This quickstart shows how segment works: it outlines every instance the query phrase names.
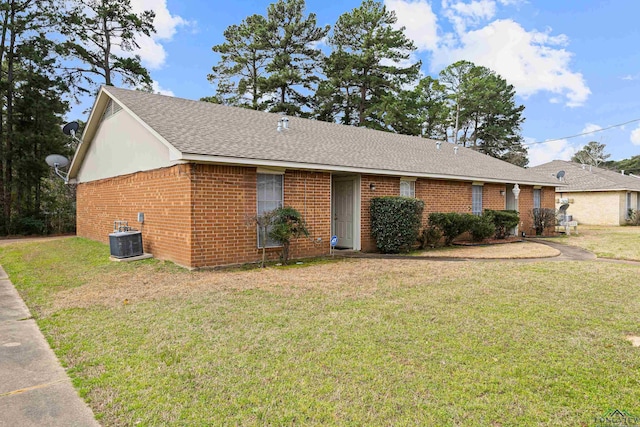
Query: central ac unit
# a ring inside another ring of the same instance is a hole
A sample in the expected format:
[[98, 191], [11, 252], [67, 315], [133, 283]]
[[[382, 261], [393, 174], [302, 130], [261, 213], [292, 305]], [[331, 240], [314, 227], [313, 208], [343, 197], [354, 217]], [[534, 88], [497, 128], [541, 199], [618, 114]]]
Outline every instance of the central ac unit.
[[111, 256], [118, 258], [126, 258], [143, 255], [143, 249], [142, 236], [140, 231], [121, 231], [109, 234], [109, 239]]

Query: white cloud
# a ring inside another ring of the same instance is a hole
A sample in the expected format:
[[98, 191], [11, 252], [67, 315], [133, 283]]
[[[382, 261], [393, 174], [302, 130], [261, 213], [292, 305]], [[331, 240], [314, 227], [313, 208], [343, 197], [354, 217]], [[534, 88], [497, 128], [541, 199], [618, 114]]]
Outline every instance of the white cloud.
[[[555, 160], [570, 160], [577, 150], [565, 139], [545, 143], [534, 144], [528, 146], [529, 166], [535, 166]], [[525, 138], [525, 144], [533, 142], [532, 138]]]
[[461, 59], [465, 59], [492, 69], [516, 87], [517, 92], [520, 96], [527, 97], [542, 91], [566, 97], [566, 105], [571, 107], [580, 106], [585, 102], [591, 92], [587, 86], [581, 73], [572, 72], [569, 67], [572, 54], [559, 46], [566, 43], [566, 38], [559, 36], [554, 37], [545, 32], [527, 31], [519, 24], [511, 20], [497, 20], [482, 28], [459, 35], [457, 47], [446, 46], [435, 52], [432, 66], [442, 67]]
[[[584, 134], [598, 132], [596, 131], [602, 130], [602, 127], [596, 124], [591, 123], [587, 123], [580, 133]], [[591, 137], [590, 135], [585, 135], [582, 137], [586, 138]]]
[[460, 1], [454, 2], [447, 0], [442, 0], [442, 7], [444, 14], [452, 23], [459, 34], [464, 32], [469, 25], [477, 25], [484, 20], [492, 19], [495, 15], [496, 11], [496, 3], [492, 0], [474, 0], [469, 3], [465, 3]]
[[630, 141], [635, 145], [640, 145], [640, 125], [630, 133]]
[[152, 83], [152, 89], [153, 93], [169, 96], [175, 96], [172, 90], [163, 88], [160, 85], [158, 81], [154, 80]]
[[518, 94], [525, 98], [538, 93], [547, 92], [551, 103], [563, 102], [570, 107], [583, 106], [591, 92], [582, 74], [571, 69], [572, 53], [566, 49], [569, 40], [564, 34], [552, 35], [551, 28], [544, 31], [527, 30], [511, 19], [495, 19], [498, 7], [519, 5], [524, 0], [474, 0], [470, 2], [455, 0], [441, 0], [442, 15], [452, 22], [454, 31], [443, 33], [438, 25], [438, 19], [433, 11], [429, 0], [385, 0], [386, 7], [395, 11], [398, 18], [398, 26], [406, 26], [406, 35], [414, 41], [419, 52], [432, 52], [430, 70], [436, 72], [458, 60], [467, 60], [492, 69], [514, 85]]
[[432, 50], [436, 48], [438, 40], [437, 29], [437, 18], [431, 7], [430, 3], [425, 0], [385, 0], [385, 4], [388, 9], [395, 11], [398, 21], [397, 27], [406, 26], [405, 33], [415, 44], [419, 51]]
[[162, 67], [166, 60], [166, 52], [160, 41], [170, 41], [177, 31], [178, 27], [183, 26], [192, 25], [190, 23], [179, 16], [171, 14], [167, 7], [166, 0], [131, 0], [132, 11], [136, 13], [140, 13], [146, 10], [151, 10], [155, 11], [154, 26], [157, 32], [150, 37], [144, 35], [138, 36], [136, 40], [140, 46], [140, 49], [136, 49], [132, 54], [139, 54], [144, 65], [152, 69], [157, 69]]

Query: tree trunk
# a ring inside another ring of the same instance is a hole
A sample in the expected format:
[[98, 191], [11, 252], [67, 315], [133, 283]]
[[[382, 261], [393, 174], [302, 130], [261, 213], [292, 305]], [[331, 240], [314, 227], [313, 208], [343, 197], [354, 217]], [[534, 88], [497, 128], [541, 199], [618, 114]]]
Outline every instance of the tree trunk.
[[[108, 87], [112, 85], [111, 80], [110, 60], [109, 56], [110, 56], [111, 43], [107, 20], [106, 16], [102, 18], [103, 29], [105, 40], [103, 64], [105, 79], [105, 83]], [[103, 7], [105, 4], [105, 0], [102, 1]]]
[[13, 112], [14, 72], [14, 53], [16, 37], [15, 30], [15, 18], [16, 6], [15, 1], [12, 1], [10, 10], [9, 25], [12, 29], [10, 37], [10, 41], [9, 48], [7, 52], [7, 78], [6, 109], [5, 150], [4, 156], [5, 158], [4, 183], [4, 217], [6, 222], [10, 222], [12, 209], [12, 183], [13, 177], [12, 162], [13, 150], [12, 146], [13, 130]]
[[[7, 234], [8, 232], [8, 219], [5, 215], [4, 208], [6, 204], [5, 193], [5, 184], [4, 180], [5, 170], [5, 154], [4, 117], [3, 119], [4, 111], [1, 107], [0, 110], [0, 204], [3, 208], [0, 212], [0, 235]], [[2, 22], [2, 33], [0, 39], [0, 82], [3, 82], [4, 67], [3, 65], [9, 16], [8, 10], [3, 17]], [[0, 84], [0, 100], [5, 97], [5, 93], [1, 92], [4, 85]]]

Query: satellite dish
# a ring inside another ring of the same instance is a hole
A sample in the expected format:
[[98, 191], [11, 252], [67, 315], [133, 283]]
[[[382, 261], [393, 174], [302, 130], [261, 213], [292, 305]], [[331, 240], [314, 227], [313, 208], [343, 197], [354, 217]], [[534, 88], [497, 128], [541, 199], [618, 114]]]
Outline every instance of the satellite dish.
[[561, 179], [565, 176], [565, 172], [564, 170], [561, 170], [556, 174], [556, 178], [559, 180], [563, 180]]
[[79, 123], [75, 121], [71, 122], [70, 122], [65, 125], [64, 126], [62, 130], [64, 134], [74, 136], [76, 132], [79, 128]]
[[61, 168], [68, 166], [69, 162], [69, 160], [65, 157], [61, 155], [56, 154], [52, 154], [48, 156], [47, 156], [45, 160], [46, 162], [50, 167]]

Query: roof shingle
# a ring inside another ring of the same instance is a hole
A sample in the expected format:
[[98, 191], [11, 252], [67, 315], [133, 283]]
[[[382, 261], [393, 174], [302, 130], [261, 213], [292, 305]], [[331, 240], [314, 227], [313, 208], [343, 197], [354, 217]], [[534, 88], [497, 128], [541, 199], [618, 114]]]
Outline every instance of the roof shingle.
[[583, 168], [583, 165], [568, 161], [557, 160], [531, 168], [547, 175], [554, 175], [561, 170], [565, 170], [565, 174], [562, 184], [565, 185], [558, 190], [563, 192], [602, 191], [640, 191], [640, 179], [624, 175], [618, 172], [587, 165]]
[[522, 168], [463, 147], [455, 154], [453, 144], [443, 142], [438, 150], [434, 140], [294, 117], [289, 117], [289, 129], [277, 132], [277, 123], [281, 116], [274, 113], [269, 113], [111, 87], [103, 87], [104, 91], [152, 128], [176, 149], [184, 154], [201, 155], [214, 157], [291, 162], [326, 166], [329, 170], [333, 167], [347, 167], [386, 171], [410, 175], [434, 175], [459, 178], [545, 185], [556, 184], [556, 180], [532, 170]]

